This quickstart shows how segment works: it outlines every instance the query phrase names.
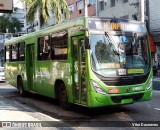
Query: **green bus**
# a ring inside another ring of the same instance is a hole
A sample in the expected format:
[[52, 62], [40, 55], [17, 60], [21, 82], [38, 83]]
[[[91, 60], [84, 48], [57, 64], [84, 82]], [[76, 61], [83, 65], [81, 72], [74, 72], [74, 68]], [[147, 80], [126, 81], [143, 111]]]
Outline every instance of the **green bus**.
[[60, 100], [59, 101], [61, 106], [65, 109], [71, 109], [72, 104], [76, 104], [88, 107], [101, 107], [101, 106], [130, 104], [136, 102], [151, 100], [152, 96], [152, 79], [153, 75], [152, 68], [150, 49], [147, 31], [145, 25], [141, 22], [129, 20], [112, 18], [97, 18], [84, 17], [72, 20], [53, 26], [9, 40], [5, 42], [5, 71], [6, 81], [19, 89], [20, 96], [25, 96], [27, 92], [31, 92]]

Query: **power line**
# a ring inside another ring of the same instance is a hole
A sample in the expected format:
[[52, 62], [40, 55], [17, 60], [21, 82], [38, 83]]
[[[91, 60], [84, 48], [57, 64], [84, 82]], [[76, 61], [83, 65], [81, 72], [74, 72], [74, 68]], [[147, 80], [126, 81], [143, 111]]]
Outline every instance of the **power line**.
[[22, 1], [20, 0], [15, 4], [13, 5], [16, 5], [20, 2]]

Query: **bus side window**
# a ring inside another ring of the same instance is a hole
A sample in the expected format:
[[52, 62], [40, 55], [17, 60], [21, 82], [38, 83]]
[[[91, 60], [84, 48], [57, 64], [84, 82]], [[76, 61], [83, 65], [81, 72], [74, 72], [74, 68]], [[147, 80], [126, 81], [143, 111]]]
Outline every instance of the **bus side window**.
[[41, 61], [46, 60], [50, 60], [50, 41], [49, 36], [45, 36], [38, 39], [38, 60]]
[[64, 31], [62, 32], [56, 33], [51, 35], [51, 59], [54, 60], [67, 60], [68, 52], [68, 33]]
[[12, 56], [11, 62], [12, 60], [12, 62], [17, 61], [18, 52], [18, 48], [17, 44], [11, 46]]
[[25, 61], [25, 43], [23, 42], [19, 43], [18, 44], [18, 61]]
[[10, 46], [6, 46], [5, 49], [5, 62], [9, 62], [10, 60]]

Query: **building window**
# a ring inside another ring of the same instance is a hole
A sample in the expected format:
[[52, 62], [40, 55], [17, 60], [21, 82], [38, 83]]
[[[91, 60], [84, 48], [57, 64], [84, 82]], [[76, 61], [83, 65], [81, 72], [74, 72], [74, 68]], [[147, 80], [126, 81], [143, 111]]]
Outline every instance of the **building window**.
[[25, 61], [25, 43], [23, 41], [22, 43], [18, 43], [18, 61]]
[[50, 60], [50, 39], [48, 35], [47, 36], [41, 37], [38, 39], [38, 60], [41, 61], [46, 60]]
[[99, 2], [101, 12], [103, 9], [104, 11], [104, 0], [103, 0]]
[[111, 7], [114, 7], [115, 5], [115, 0], [111, 0]]
[[93, 5], [96, 4], [96, 0], [89, 0], [88, 3], [89, 5]]
[[24, 25], [23, 22], [22, 24], [21, 22], [20, 25], [23, 29]]
[[123, 3], [127, 3], [129, 1], [127, 0], [123, 0]]
[[74, 12], [74, 4], [68, 6], [70, 13]]
[[62, 31], [64, 32], [54, 33], [51, 35], [51, 59], [54, 60], [67, 60], [68, 50], [68, 33], [66, 31]]
[[129, 15], [125, 15], [125, 16], [120, 17], [124, 19], [129, 19]]
[[77, 10], [82, 10], [84, 8], [84, 4], [83, 0], [79, 1], [77, 3]]

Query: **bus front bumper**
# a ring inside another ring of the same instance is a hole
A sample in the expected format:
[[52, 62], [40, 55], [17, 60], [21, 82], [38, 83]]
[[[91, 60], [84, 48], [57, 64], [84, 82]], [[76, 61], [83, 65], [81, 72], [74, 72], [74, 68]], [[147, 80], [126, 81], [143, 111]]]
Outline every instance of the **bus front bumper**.
[[119, 94], [109, 94], [103, 95], [95, 92], [91, 92], [90, 90], [90, 93], [88, 97], [89, 101], [88, 99], [88, 107], [94, 107], [107, 106], [118, 105], [131, 104], [135, 102], [138, 102], [150, 100], [152, 99], [152, 89], [148, 90], [139, 92]]

